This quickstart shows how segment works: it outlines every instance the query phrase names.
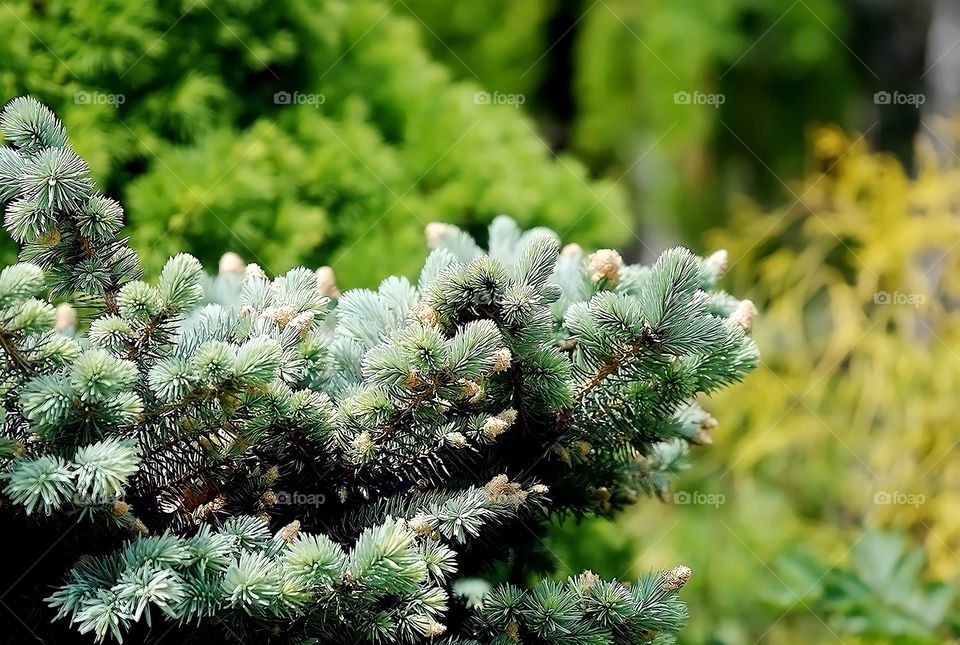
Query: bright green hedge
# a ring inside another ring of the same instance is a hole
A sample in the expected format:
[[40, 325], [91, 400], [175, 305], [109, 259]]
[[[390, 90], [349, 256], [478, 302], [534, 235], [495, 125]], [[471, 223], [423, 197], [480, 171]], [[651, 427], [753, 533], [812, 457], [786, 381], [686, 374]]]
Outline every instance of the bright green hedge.
[[[452, 81], [448, 70], [430, 56], [423, 40], [434, 38], [418, 19], [402, 14], [398, 5], [374, 0], [233, 0], [225, 2], [94, 0], [13, 1], [0, 9], [0, 92], [5, 98], [30, 93], [52, 106], [77, 135], [75, 149], [92, 163], [96, 179], [127, 206], [133, 245], [150, 251], [145, 260], [151, 272], [174, 250], [190, 251], [211, 267], [225, 250], [233, 250], [277, 273], [297, 264], [333, 264], [342, 286], [369, 284], [373, 276], [409, 272], [423, 260], [423, 224], [442, 219], [472, 230], [483, 228], [496, 214], [509, 213], [525, 226], [545, 224], [594, 246], [623, 242], [631, 225], [619, 190], [590, 180], [582, 166], [570, 159], [555, 160], [522, 110], [478, 102], [479, 83]], [[305, 98], [314, 104], [276, 104], [278, 91]]]

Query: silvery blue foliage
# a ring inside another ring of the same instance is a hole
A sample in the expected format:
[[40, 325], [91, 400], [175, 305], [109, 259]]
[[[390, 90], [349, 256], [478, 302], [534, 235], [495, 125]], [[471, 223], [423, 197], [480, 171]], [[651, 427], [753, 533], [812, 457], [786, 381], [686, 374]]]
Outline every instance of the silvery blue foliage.
[[[676, 596], [690, 572], [682, 566], [627, 586], [586, 575], [525, 589], [502, 584], [470, 603], [451, 591], [481, 568], [528, 546], [542, 522], [555, 513], [610, 514], [643, 494], [663, 494], [691, 444], [706, 443], [713, 420], [697, 403], [698, 396], [732, 384], [756, 365], [757, 351], [748, 333], [754, 308], [714, 289], [722, 264], [719, 255], [704, 260], [683, 249], [670, 249], [651, 267], [629, 266], [611, 249], [588, 255], [544, 229], [523, 232], [506, 216], [491, 223], [488, 252], [462, 231], [436, 223], [427, 228], [432, 251], [417, 282], [390, 276], [375, 290], [336, 291], [331, 270], [295, 269], [271, 280], [257, 265], [231, 266], [214, 279], [188, 254], [171, 257], [154, 285], [139, 279], [135, 254], [117, 236], [123, 219], [119, 205], [96, 192], [84, 163], [73, 153], [57, 118], [31, 98], [10, 102], [0, 118], [10, 148], [0, 149], [0, 193], [6, 204], [5, 228], [24, 245], [23, 262], [0, 272], [0, 343], [3, 408], [0, 476], [9, 505], [0, 512], [78, 519], [100, 556], [82, 558], [46, 602], [94, 640], [116, 639], [155, 621], [198, 626], [240, 641], [413, 643], [428, 642], [666, 643], [683, 625], [686, 610]], [[49, 300], [65, 297], [92, 312], [77, 326]]]

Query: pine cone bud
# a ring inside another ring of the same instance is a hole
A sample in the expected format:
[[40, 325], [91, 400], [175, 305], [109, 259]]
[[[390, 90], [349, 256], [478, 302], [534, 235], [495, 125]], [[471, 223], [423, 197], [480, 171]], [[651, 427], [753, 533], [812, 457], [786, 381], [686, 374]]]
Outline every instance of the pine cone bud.
[[282, 305], [280, 306], [269, 306], [265, 309], [263, 311], [261, 315], [282, 327], [286, 326], [295, 316], [295, 311], [290, 305]]
[[500, 474], [491, 479], [484, 487], [484, 491], [487, 499], [493, 502], [508, 502], [517, 508], [526, 500], [527, 494], [518, 483], [509, 481], [508, 477], [504, 474]]
[[579, 244], [571, 243], [564, 246], [561, 251], [560, 254], [561, 257], [582, 257], [584, 254], [584, 250]]
[[599, 487], [595, 489], [594, 494], [598, 505], [602, 510], [607, 511], [612, 507], [610, 501], [612, 497], [610, 490], [606, 487]]
[[452, 229], [450, 225], [438, 222], [431, 222], [425, 226], [425, 234], [428, 246], [432, 249], [440, 246], [447, 235]]
[[591, 570], [585, 570], [583, 573], [576, 577], [575, 582], [581, 594], [585, 596], [590, 593], [599, 581], [599, 578]]
[[623, 263], [621, 256], [617, 251], [609, 249], [601, 249], [592, 254], [589, 259], [587, 269], [593, 282], [598, 283], [603, 280], [609, 285], [617, 284], [620, 280]]
[[703, 446], [713, 445], [713, 440], [704, 428], [700, 428], [693, 437], [691, 441], [694, 445]]
[[426, 626], [423, 631], [424, 636], [432, 638], [433, 637], [440, 636], [446, 632], [447, 627], [431, 618], [430, 617]]
[[69, 303], [62, 303], [56, 306], [56, 316], [54, 329], [59, 332], [69, 328], [75, 327], [77, 323], [77, 315], [75, 310]]
[[414, 319], [425, 325], [439, 325], [441, 321], [439, 313], [433, 308], [428, 305], [418, 303], [411, 310], [411, 314]]
[[429, 536], [433, 534], [434, 530], [433, 526], [429, 522], [424, 515], [419, 514], [408, 521], [408, 528], [417, 535], [423, 537]]
[[130, 505], [121, 501], [117, 501], [112, 504], [111, 510], [111, 516], [115, 519], [119, 519], [128, 513], [131, 507]]
[[752, 301], [748, 300], [741, 300], [736, 309], [730, 316], [730, 320], [738, 324], [748, 331], [752, 329], [754, 319], [759, 314], [758, 310]]
[[260, 266], [255, 263], [251, 263], [246, 266], [244, 272], [244, 276], [245, 280], [258, 279], [267, 279], [267, 275]]
[[463, 387], [463, 392], [464, 396], [468, 397], [472, 403], [473, 398], [482, 390], [479, 384], [471, 380], [465, 379], [461, 379], [460, 382]]
[[424, 380], [420, 377], [416, 369], [411, 368], [408, 372], [403, 384], [406, 389], [414, 390], [424, 385], [425, 384]]
[[297, 520], [295, 520], [283, 528], [280, 533], [281, 538], [286, 542], [292, 542], [298, 535], [302, 524]]
[[459, 449], [466, 447], [468, 444], [467, 439], [461, 432], [451, 432], [445, 435], [445, 439], [451, 447]]
[[233, 274], [241, 274], [245, 272], [246, 265], [241, 256], [234, 252], [226, 252], [220, 259], [218, 269], [219, 275], [222, 276]]
[[265, 472], [263, 476], [263, 480], [267, 485], [271, 485], [276, 482], [279, 477], [279, 470], [277, 466], [273, 465]]
[[261, 497], [261, 503], [267, 507], [271, 507], [275, 505], [277, 500], [276, 494], [271, 490], [267, 490]]
[[61, 239], [61, 233], [58, 227], [54, 226], [50, 230], [45, 232], [38, 237], [36, 241], [39, 245], [46, 246], [52, 246], [58, 244]]
[[660, 588], [664, 591], [671, 592], [676, 591], [683, 587], [688, 580], [692, 572], [690, 568], [684, 565], [680, 565], [662, 574], [660, 584]]
[[726, 270], [728, 265], [728, 254], [726, 250], [721, 249], [713, 253], [705, 260], [705, 264], [719, 276], [723, 274]]
[[510, 369], [512, 362], [512, 353], [508, 348], [504, 348], [495, 352], [495, 361], [493, 369], [495, 373], [500, 373]]
[[505, 488], [509, 482], [507, 475], [501, 474], [492, 478], [484, 487], [485, 492], [488, 499], [495, 499], [502, 495]]
[[331, 267], [327, 266], [322, 266], [316, 270], [316, 288], [317, 292], [326, 297], [334, 299], [339, 298], [341, 293], [336, 285], [335, 275]]
[[372, 438], [369, 432], [365, 431], [355, 437], [352, 443], [353, 447], [357, 452], [362, 454], [370, 450], [373, 444]]
[[486, 439], [493, 440], [512, 426], [517, 417], [517, 412], [514, 408], [509, 408], [496, 416], [488, 417], [480, 430]]
[[297, 315], [289, 322], [288, 326], [296, 330], [299, 334], [301, 338], [305, 337], [312, 327], [315, 319], [315, 314], [311, 310]]

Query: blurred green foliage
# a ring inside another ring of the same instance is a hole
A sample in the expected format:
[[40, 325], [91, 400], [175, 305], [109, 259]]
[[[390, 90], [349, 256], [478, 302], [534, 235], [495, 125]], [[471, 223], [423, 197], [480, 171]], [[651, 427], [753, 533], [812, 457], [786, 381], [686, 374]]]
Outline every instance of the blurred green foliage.
[[549, 57], [551, 21], [560, 9], [564, 0], [485, 0], [473, 2], [452, 2], [448, 0], [404, 0], [397, 5], [397, 10], [406, 13], [422, 23], [428, 34], [424, 39], [425, 46], [439, 59], [444, 61], [457, 76], [474, 80], [492, 91], [523, 94], [533, 99], [555, 64], [556, 57]]
[[[711, 247], [728, 249], [731, 266], [725, 281], [733, 292], [749, 294], [761, 311], [752, 332], [763, 351], [761, 365], [734, 396], [719, 395], [707, 404], [725, 422], [712, 431], [714, 446], [696, 457], [667, 510], [640, 509], [607, 538], [592, 534], [587, 543], [594, 553], [619, 552], [624, 532], [636, 539], [635, 552], [650, 566], [683, 558], [695, 573], [684, 591], [693, 609], [685, 642], [723, 644], [829, 642], [831, 629], [846, 643], [942, 643], [960, 636], [955, 586], [960, 570], [960, 462], [954, 456], [959, 442], [956, 395], [960, 388], [960, 254], [955, 250], [959, 237], [960, 167], [955, 156], [960, 140], [960, 124], [947, 120], [929, 120], [932, 136], [919, 141], [914, 172], [890, 155], [873, 152], [860, 136], [848, 136], [835, 127], [813, 131], [807, 177], [791, 184], [783, 206], [768, 210], [741, 199], [731, 226], [708, 235]], [[556, 546], [557, 554], [576, 569], [578, 546]], [[890, 530], [900, 537], [878, 537], [873, 530]]]
[[758, 197], [775, 197], [783, 187], [777, 177], [794, 177], [802, 171], [804, 148], [802, 133], [810, 122], [842, 122], [862, 96], [857, 81], [873, 81], [873, 72], [848, 51], [853, 5], [837, 0], [806, 0], [798, 4], [764, 0], [596, 0], [462, 3], [433, 0], [403, 0], [407, 11], [429, 24], [434, 38], [426, 43], [458, 75], [504, 91], [526, 93], [528, 105], [547, 123], [561, 126], [553, 139], [587, 160], [594, 169], [630, 186], [637, 210], [655, 227], [669, 226], [688, 239], [696, 239], [706, 227], [723, 223], [726, 213], [725, 195], [740, 189]]
[[12, 0], [0, 9], [0, 94], [7, 97], [30, 93], [52, 106], [78, 136], [73, 147], [91, 163], [97, 180], [127, 207], [133, 246], [144, 253], [151, 272], [174, 250], [192, 252], [210, 267], [225, 250], [233, 250], [277, 273], [297, 264], [332, 264], [343, 286], [367, 285], [373, 275], [410, 272], [421, 261], [423, 224], [438, 219], [469, 229], [483, 228], [497, 214], [508, 212], [525, 226], [546, 224], [597, 245], [621, 243], [632, 227], [620, 191], [610, 184], [591, 182], [583, 166], [568, 158], [555, 159], [539, 137], [534, 123], [513, 107], [487, 104], [477, 98], [478, 83], [452, 81], [445, 67], [432, 59], [422, 42], [428, 32], [419, 21], [378, 0], [245, 0], [182, 2], [167, 0]]
[[956, 597], [956, 586], [926, 579], [925, 556], [922, 550], [910, 546], [902, 534], [888, 532], [868, 531], [850, 548], [848, 563], [838, 565], [824, 561], [822, 556], [803, 546], [782, 556], [774, 565], [776, 573], [791, 584], [792, 588], [802, 590], [800, 594], [783, 594], [773, 599], [776, 605], [788, 615], [794, 612], [814, 611], [826, 619], [828, 629], [854, 636], [864, 642], [897, 642], [935, 645], [958, 635], [957, 626], [949, 624], [948, 613]]

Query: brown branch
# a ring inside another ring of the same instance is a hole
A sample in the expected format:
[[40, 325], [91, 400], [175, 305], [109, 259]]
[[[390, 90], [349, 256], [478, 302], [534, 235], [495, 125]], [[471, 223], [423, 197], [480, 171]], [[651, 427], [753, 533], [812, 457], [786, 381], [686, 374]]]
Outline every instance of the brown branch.
[[610, 376], [616, 374], [628, 360], [638, 355], [642, 350], [650, 348], [654, 343], [646, 328], [640, 338], [630, 345], [619, 356], [604, 363], [595, 375], [582, 385], [575, 397], [573, 404], [566, 410], [558, 415], [557, 420], [558, 426], [566, 422], [581, 403], [585, 400], [587, 396]]
[[3, 351], [12, 365], [25, 376], [30, 376], [34, 374], [35, 370], [32, 364], [23, 354], [16, 345], [14, 336], [6, 332], [0, 332], [0, 347]]

